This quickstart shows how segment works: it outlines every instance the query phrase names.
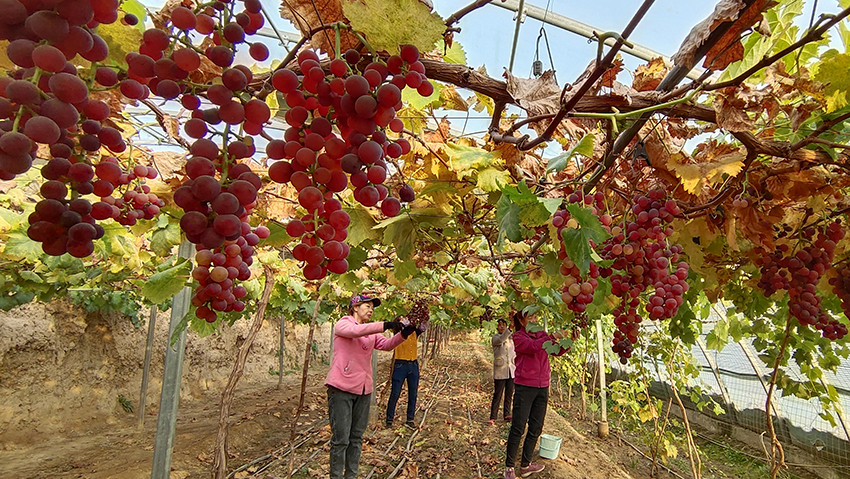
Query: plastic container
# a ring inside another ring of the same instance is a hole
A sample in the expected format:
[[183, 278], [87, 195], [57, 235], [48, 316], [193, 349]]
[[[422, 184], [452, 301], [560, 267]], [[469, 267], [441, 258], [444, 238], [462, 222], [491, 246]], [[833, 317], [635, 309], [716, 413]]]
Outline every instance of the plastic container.
[[560, 437], [547, 434], [542, 434], [540, 437], [540, 442], [539, 457], [547, 459], [556, 459], [558, 456], [560, 447], [563, 439]]

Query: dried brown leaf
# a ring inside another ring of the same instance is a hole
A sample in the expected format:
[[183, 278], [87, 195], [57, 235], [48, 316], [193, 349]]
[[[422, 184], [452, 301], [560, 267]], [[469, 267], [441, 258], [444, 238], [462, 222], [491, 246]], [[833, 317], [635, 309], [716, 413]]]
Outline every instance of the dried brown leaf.
[[636, 69], [632, 86], [636, 91], [646, 91], [655, 90], [669, 70], [665, 65], [662, 57], [655, 57], [647, 64], [638, 66]]
[[607, 87], [612, 87], [616, 78], [618, 74], [623, 68], [623, 62], [621, 58], [616, 58], [611, 64], [608, 69], [604, 72], [601, 78], [601, 85]]
[[730, 64], [743, 58], [744, 50], [741, 40], [741, 35], [755, 24], [763, 22], [762, 12], [777, 3], [773, 0], [757, 0], [742, 13], [734, 23], [712, 47], [707, 53], [703, 65], [706, 69], [721, 70]]
[[745, 7], [745, 3], [741, 0], [722, 0], [716, 5], [712, 14], [707, 18], [698, 24], [694, 26], [678, 50], [671, 58], [675, 66], [682, 66], [691, 68], [695, 62], [695, 55], [696, 51], [708, 38], [712, 32], [720, 23], [737, 19], [741, 10]]
[[754, 124], [745, 111], [743, 103], [732, 97], [719, 95], [715, 97], [713, 105], [716, 112], [717, 124], [721, 127], [730, 132], [735, 132], [750, 131], [754, 128]]
[[539, 78], [529, 79], [517, 77], [506, 70], [504, 74], [507, 81], [507, 91], [516, 100], [518, 104], [532, 115], [537, 115], [557, 112], [560, 108], [560, 96], [561, 90], [554, 78], [554, 72], [550, 70], [545, 71]]
[[186, 163], [186, 159], [184, 155], [177, 153], [162, 151], [157, 151], [150, 154], [151, 160], [156, 167], [160, 175], [164, 180], [168, 180], [172, 178], [183, 177], [183, 172], [182, 171]]
[[[345, 21], [341, 0], [283, 0], [281, 4], [280, 13], [283, 18], [291, 20], [303, 35], [307, 35], [312, 29], [324, 24], [329, 24], [335, 22]], [[333, 59], [335, 47], [334, 30], [324, 30], [314, 34], [310, 41], [311, 45], [315, 48], [324, 51]], [[341, 32], [340, 38], [341, 42], [341, 51], [357, 47], [360, 43], [354, 35], [349, 32]]]
[[768, 212], [763, 211], [758, 205], [750, 205], [749, 207], [736, 209], [735, 213], [738, 217], [737, 225], [742, 236], [754, 244], [762, 247], [769, 251], [773, 250], [775, 245], [773, 225], [781, 221], [783, 217], [781, 213], [781, 209], [776, 208]]

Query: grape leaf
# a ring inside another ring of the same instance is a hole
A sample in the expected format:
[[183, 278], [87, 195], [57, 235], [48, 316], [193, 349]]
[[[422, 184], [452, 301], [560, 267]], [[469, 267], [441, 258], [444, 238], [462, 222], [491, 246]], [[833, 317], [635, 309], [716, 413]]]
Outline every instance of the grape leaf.
[[198, 334], [198, 336], [202, 338], [208, 336], [216, 331], [218, 325], [222, 319], [221, 320], [221, 316], [217, 321], [210, 323], [203, 319], [199, 318], [193, 314], [192, 314], [190, 318], [189, 325], [189, 329], [190, 329]]
[[414, 45], [422, 51], [431, 51], [436, 43], [441, 39], [446, 27], [443, 19], [435, 13], [431, 12], [429, 7], [422, 2], [403, 0], [343, 0], [342, 5], [344, 14], [354, 30], [365, 33], [367, 42], [376, 50], [385, 50], [392, 54], [397, 53], [399, 45], [408, 44]]
[[383, 234], [383, 244], [395, 246], [398, 259], [406, 260], [411, 256], [417, 236], [415, 225], [412, 219], [409, 215], [401, 215], [379, 223], [373, 228], [378, 229], [385, 227]]
[[823, 92], [827, 107], [825, 112], [829, 113], [847, 106], [850, 101], [850, 78], [847, 74], [847, 65], [850, 64], [850, 54], [842, 54], [837, 52], [837, 50], [831, 49], [823, 54], [814, 78], [817, 81], [827, 84]]
[[470, 147], [452, 143], [446, 143], [446, 154], [449, 156], [451, 167], [457, 171], [463, 171], [490, 167], [499, 157], [498, 152], [489, 152], [479, 148]]
[[137, 0], [123, 0], [120, 7], [123, 12], [135, 15], [139, 21], [134, 27], [143, 33], [145, 30], [145, 21], [147, 14], [145, 7]]
[[271, 247], [278, 247], [289, 243], [292, 239], [286, 232], [286, 230], [284, 226], [276, 222], [269, 222], [266, 224], [271, 234], [266, 238], [261, 240], [259, 245]]
[[356, 206], [352, 208], [344, 208], [345, 212], [349, 214], [351, 221], [348, 228], [348, 233], [347, 242], [351, 247], [359, 244], [366, 239], [378, 240], [380, 237], [379, 233], [373, 229], [376, 224], [376, 222], [370, 213], [364, 208], [360, 206]]
[[[442, 84], [432, 81], [434, 88], [434, 90], [431, 95], [424, 97], [417, 92], [416, 89], [406, 88], [402, 90], [402, 102], [419, 111], [420, 112], [426, 109], [427, 107], [438, 108], [442, 105], [441, 94], [443, 88]], [[400, 111], [398, 116], [402, 116]]]
[[735, 176], [740, 172], [744, 165], [743, 161], [744, 157], [743, 153], [739, 151], [734, 151], [729, 153], [720, 155], [707, 162], [695, 164], [687, 163], [685, 164], [674, 161], [669, 161], [667, 167], [671, 170], [681, 179], [683, 188], [688, 192], [694, 194], [699, 194], [704, 185], [719, 181], [724, 174], [731, 176]]
[[477, 187], [484, 191], [490, 192], [501, 190], [505, 185], [509, 184], [512, 178], [509, 172], [497, 169], [497, 168], [490, 167], [478, 172]]
[[450, 48], [446, 49], [444, 40], [441, 38], [436, 44], [439, 51], [443, 53], [443, 62], [466, 65], [466, 55], [464, 50], [460, 43], [454, 40]]
[[466, 101], [462, 98], [453, 85], [447, 85], [442, 86], [439, 97], [443, 109], [462, 111], [468, 111], [469, 107]]
[[119, 66], [123, 69], [127, 68], [125, 58], [128, 53], [138, 51], [139, 45], [142, 44], [142, 31], [120, 22], [115, 22], [111, 24], [102, 24], [97, 27], [96, 33], [102, 37], [109, 47], [109, 52], [107, 58], [102, 63]]
[[561, 233], [563, 242], [566, 252], [569, 257], [579, 268], [581, 275], [585, 275], [588, 272], [591, 259], [591, 255], [592, 249], [589, 244], [592, 234], [590, 228], [582, 228], [578, 229], [572, 228], [564, 228]]
[[40, 259], [44, 254], [39, 243], [32, 240], [24, 233], [16, 231], [9, 234], [3, 243], [2, 254], [4, 258], [16, 261], [26, 260], [26, 262], [33, 263]]
[[589, 132], [583, 136], [571, 149], [564, 153], [550, 159], [547, 166], [546, 173], [557, 172], [562, 171], [567, 165], [570, 159], [577, 155], [587, 156], [588, 157], [592, 156], [595, 136]]
[[182, 240], [182, 235], [180, 226], [176, 223], [168, 223], [166, 227], [158, 230], [151, 235], [150, 247], [153, 252], [162, 257], [166, 257], [171, 253], [173, 246], [178, 245]]
[[170, 299], [182, 289], [186, 284], [192, 267], [192, 263], [184, 259], [179, 259], [175, 265], [163, 271], [158, 272], [152, 275], [145, 281], [141, 284], [141, 293], [143, 297], [153, 304], [160, 304]]
[[518, 205], [511, 201], [507, 194], [503, 194], [497, 203], [496, 217], [499, 228], [499, 242], [506, 238], [513, 242], [519, 242], [522, 238], [520, 230], [519, 211], [520, 209]]
[[605, 230], [598, 217], [592, 212], [590, 208], [585, 208], [577, 204], [573, 203], [567, 205], [566, 208], [582, 229], [588, 229], [589, 238], [598, 244], [602, 242], [610, 236]]
[[414, 261], [403, 261], [395, 260], [394, 263], [393, 268], [395, 275], [397, 279], [402, 280], [409, 278], [415, 275], [419, 271]]

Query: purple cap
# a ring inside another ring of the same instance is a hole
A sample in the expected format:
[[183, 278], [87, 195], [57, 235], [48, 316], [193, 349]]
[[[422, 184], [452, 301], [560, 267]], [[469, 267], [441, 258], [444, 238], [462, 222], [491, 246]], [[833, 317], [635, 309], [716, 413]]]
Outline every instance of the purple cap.
[[361, 294], [355, 296], [351, 298], [350, 305], [353, 306], [357, 304], [368, 302], [372, 302], [374, 307], [380, 306], [381, 300], [377, 298], [372, 298], [365, 294]]

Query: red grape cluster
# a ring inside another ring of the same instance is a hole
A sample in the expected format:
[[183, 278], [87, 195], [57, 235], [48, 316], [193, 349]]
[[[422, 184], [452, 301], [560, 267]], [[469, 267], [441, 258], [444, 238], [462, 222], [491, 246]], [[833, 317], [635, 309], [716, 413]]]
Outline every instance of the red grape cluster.
[[429, 304], [427, 300], [423, 298], [419, 298], [414, 301], [410, 308], [406, 317], [410, 324], [417, 327], [429, 321], [430, 317]]
[[[846, 316], [850, 319], [850, 265], [843, 263], [839, 265], [835, 265], [836, 276], [829, 279], [829, 284], [833, 286], [833, 291], [841, 301], [841, 306]], [[842, 324], [833, 326], [833, 334], [836, 329], [840, 329], [842, 336], [846, 334], [847, 330], [845, 325]]]
[[648, 318], [654, 320], [673, 318], [684, 301], [683, 295], [688, 289], [687, 279], [689, 268], [687, 263], [678, 259], [683, 247], [679, 245], [669, 245], [667, 238], [674, 232], [669, 223], [682, 212], [674, 200], [664, 200], [665, 192], [656, 189], [645, 196], [638, 196], [633, 199], [633, 220], [624, 219], [622, 226], [611, 227], [612, 236], [601, 245], [600, 256], [606, 260], [613, 260], [611, 267], [600, 270], [603, 277], [610, 277], [613, 294], [621, 298], [621, 303], [613, 312], [617, 329], [614, 333], [612, 349], [620, 356], [621, 363], [625, 364], [632, 353], [637, 342], [639, 326], [643, 319], [640, 312], [641, 298]]
[[[846, 231], [839, 221], [833, 221], [824, 228], [818, 229], [810, 227], [801, 231], [801, 239], [807, 244], [792, 254], [788, 244], [780, 244], [773, 253], [760, 256], [756, 261], [762, 271], [758, 285], [767, 297], [780, 290], [787, 290], [789, 297], [789, 312], [803, 325], [813, 326], [822, 333], [823, 337], [832, 340], [839, 339], [847, 335], [847, 327], [830, 316], [821, 306], [821, 298], [817, 291], [817, 285], [820, 279], [832, 265], [837, 242], [844, 238]], [[839, 277], [829, 279], [835, 290], [839, 290]]]
[[306, 49], [297, 56], [302, 76], [286, 69], [277, 70], [271, 79], [273, 87], [282, 94], [289, 108], [284, 117], [289, 126], [282, 138], [268, 143], [267, 155], [276, 161], [269, 169], [269, 178], [278, 183], [290, 183], [298, 192], [298, 201], [307, 214], [287, 224], [287, 234], [302, 241], [292, 250], [295, 259], [305, 262], [303, 270], [306, 279], [321, 279], [330, 271], [337, 274], [347, 272], [349, 248], [345, 241], [350, 218], [333, 195], [347, 189], [349, 181], [354, 188], [354, 199], [368, 208], [379, 204], [383, 214], [390, 217], [399, 215], [401, 203], [414, 200], [413, 189], [408, 185], [401, 185], [396, 199], [385, 184], [390, 172], [385, 158], [397, 158], [410, 151], [410, 143], [402, 138], [395, 140], [389, 139], [385, 131], [402, 132], [403, 122], [395, 116], [401, 106], [401, 90], [406, 87], [416, 88], [421, 95], [429, 95], [434, 89], [424, 75], [424, 66], [418, 61], [419, 53], [415, 46], [402, 46], [400, 56], [390, 56], [386, 63], [372, 62], [360, 69], [361, 54], [354, 50], [347, 51], [343, 57], [330, 61], [329, 74], [323, 69], [315, 52]]
[[[561, 296], [562, 299], [569, 309], [577, 314], [583, 313], [586, 309], [588, 304], [592, 303], [594, 294], [597, 287], [600, 270], [596, 264], [591, 261], [587, 278], [582, 278], [580, 270], [568, 256], [562, 241], [559, 253], [559, 259], [563, 262], [560, 266], [560, 272], [565, 278]], [[594, 195], [580, 196], [576, 193], [572, 193], [568, 198], [569, 203], [578, 203], [590, 208], [594, 215], [604, 209], [604, 193], [598, 192]], [[564, 228], [578, 228], [578, 222], [570, 217], [570, 213], [566, 209], [557, 211], [553, 214], [552, 223], [557, 229], [559, 237]], [[612, 220], [609, 214], [604, 214], [599, 218], [604, 226], [609, 226]]]
[[[103, 229], [94, 221], [111, 217], [130, 224], [137, 218], [155, 215], [162, 202], [146, 190], [141, 179], [155, 177], [155, 172], [142, 165], [109, 179], [95, 178], [96, 168], [105, 163], [117, 166], [117, 161], [109, 155], [101, 157], [102, 147], [118, 154], [127, 148], [118, 129], [102, 124], [110, 115], [110, 107], [104, 102], [90, 98], [91, 81], [82, 80], [71, 60], [78, 56], [93, 63], [105, 60], [108, 54], [107, 43], [94, 31], [98, 25], [113, 23], [118, 19], [118, 0], [71, 0], [44, 2], [5, 0], [0, 5], [0, 39], [7, 40], [6, 55], [17, 68], [0, 81], [0, 178], [8, 180], [29, 170], [38, 151], [38, 144], [46, 145], [50, 155], [40, 173], [46, 180], [39, 189], [43, 197], [29, 219], [28, 237], [41, 243], [44, 253], [58, 256], [67, 252], [78, 257], [88, 256], [94, 249], [92, 241], [103, 235]], [[117, 76], [116, 71], [100, 66], [97, 78]], [[93, 206], [84, 196], [94, 193], [102, 198]], [[118, 197], [111, 196], [119, 185]]]

